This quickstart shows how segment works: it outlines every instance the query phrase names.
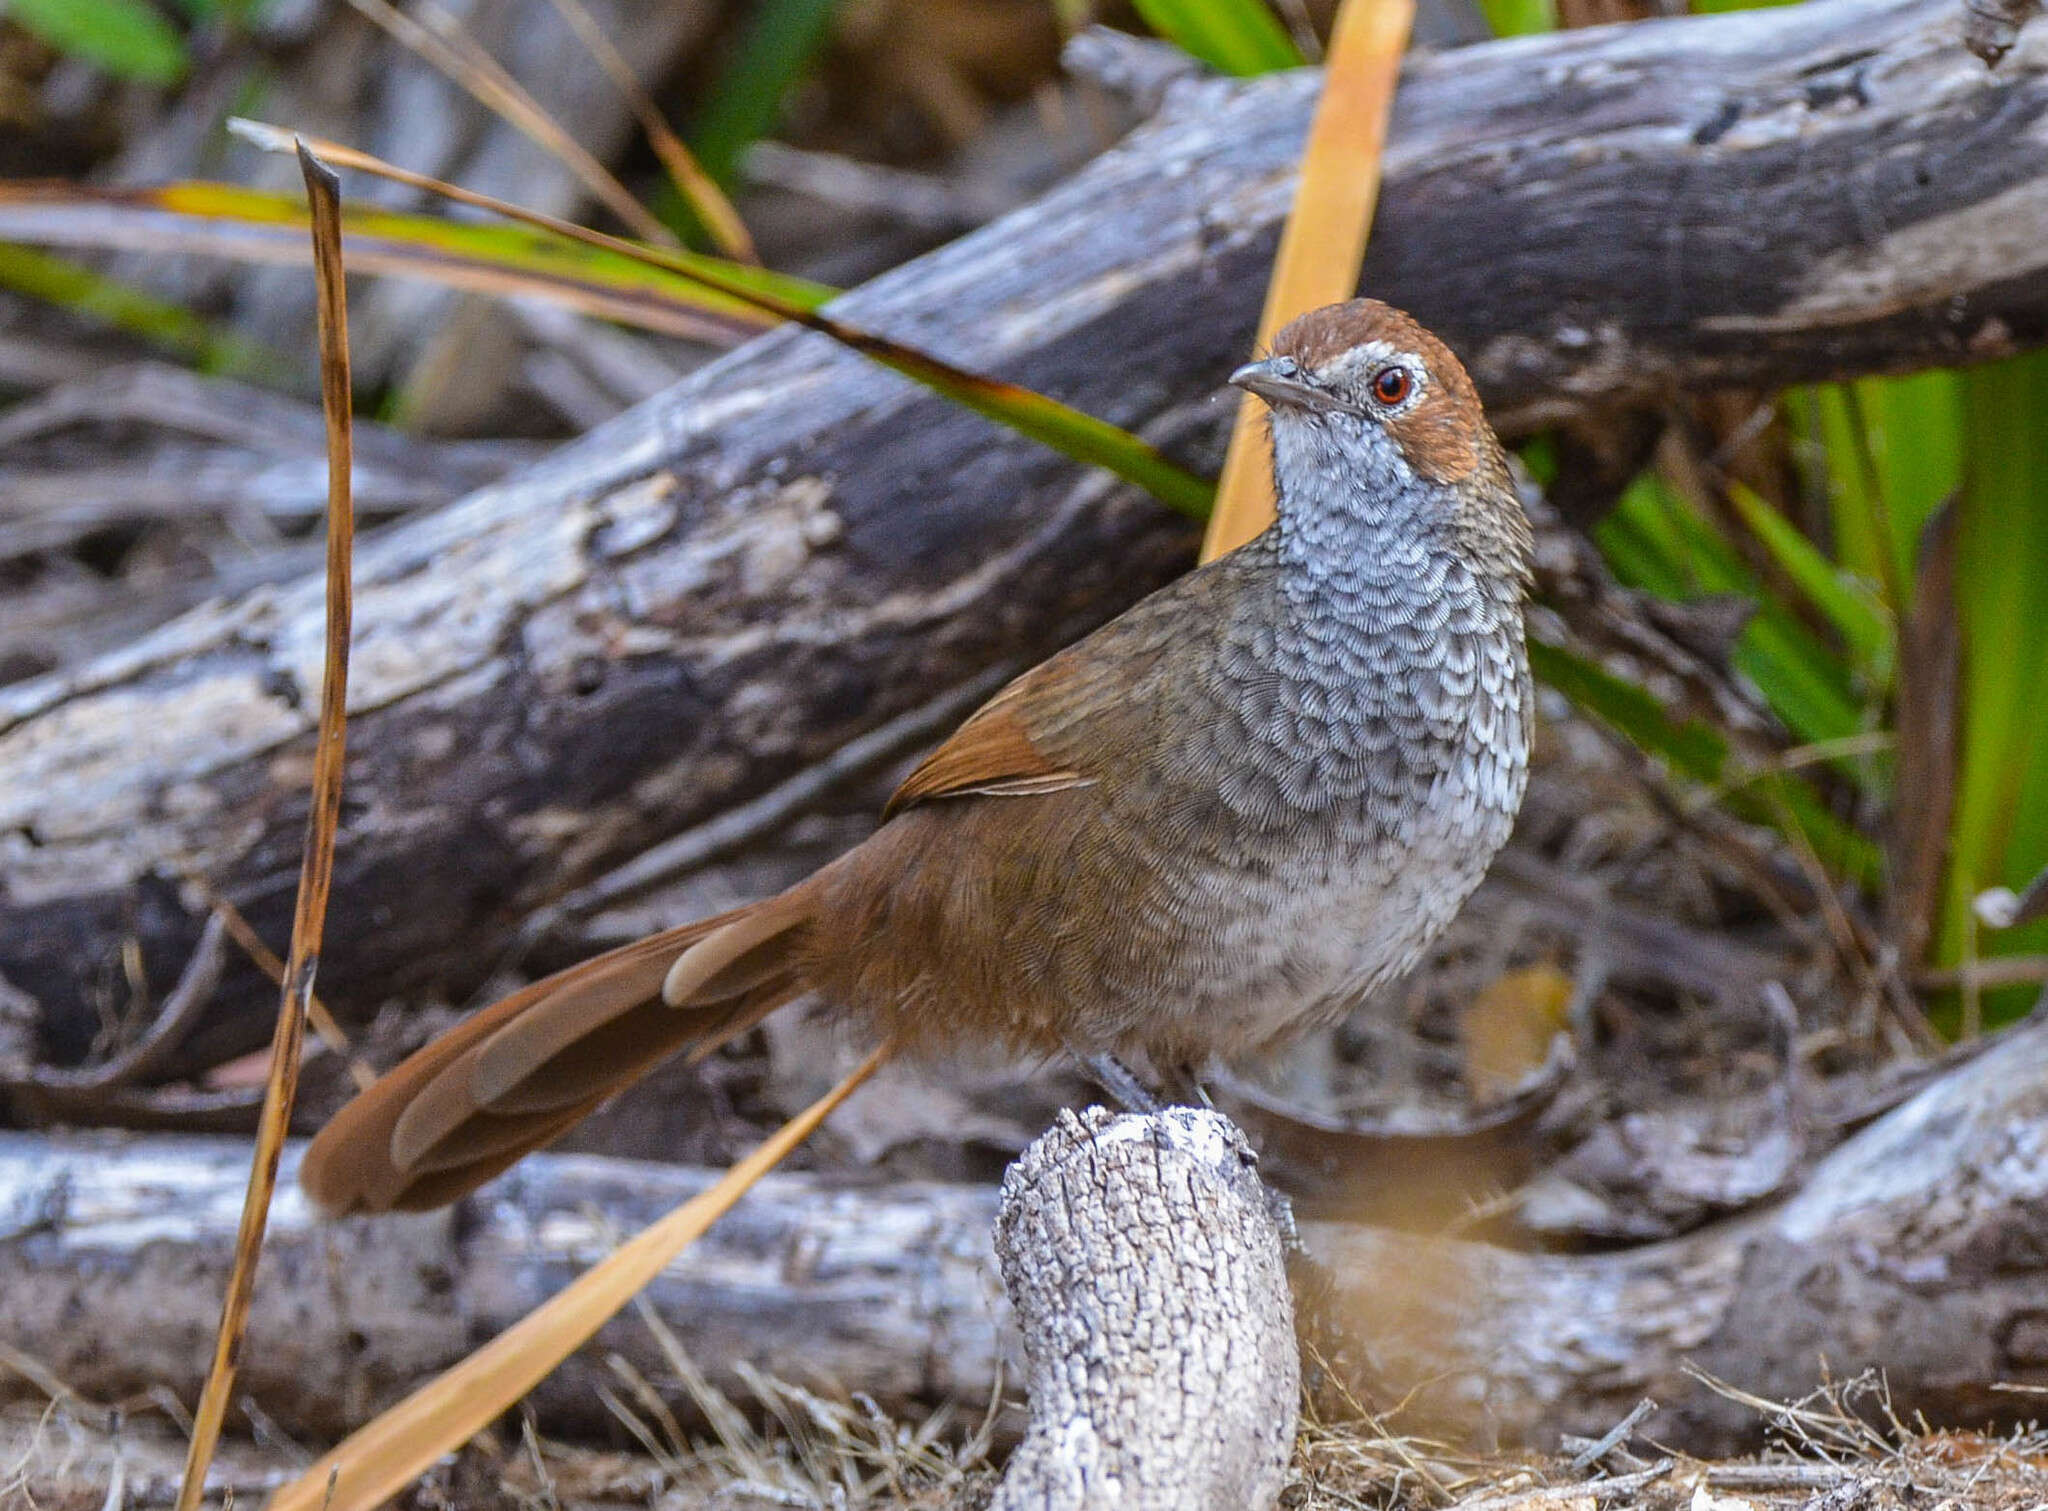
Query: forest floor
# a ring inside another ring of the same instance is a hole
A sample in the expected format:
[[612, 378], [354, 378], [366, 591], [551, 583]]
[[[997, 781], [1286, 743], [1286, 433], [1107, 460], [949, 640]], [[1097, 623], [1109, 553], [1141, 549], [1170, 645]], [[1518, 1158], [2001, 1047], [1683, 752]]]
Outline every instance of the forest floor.
[[[1281, 1505], [1287, 1511], [1845, 1511], [2019, 1511], [2048, 1503], [2048, 1434], [1977, 1435], [1881, 1425], [1820, 1396], [1768, 1412], [1777, 1446], [1767, 1453], [1709, 1462], [1658, 1449], [1652, 1421], [1570, 1455], [1477, 1454], [1402, 1436], [1367, 1422], [1304, 1424]], [[441, 1462], [393, 1504], [407, 1511], [769, 1511], [775, 1508], [871, 1508], [875, 1511], [979, 1511], [993, 1491], [1001, 1462], [990, 1435], [951, 1411], [914, 1425], [784, 1389], [773, 1393], [783, 1410], [758, 1431], [737, 1412], [727, 1439], [690, 1439], [620, 1409], [644, 1443], [632, 1451], [563, 1444], [525, 1430], [489, 1434]], [[183, 1438], [158, 1407], [122, 1414], [57, 1400], [37, 1413], [18, 1408], [0, 1415], [0, 1504], [46, 1511], [171, 1506], [183, 1457]], [[309, 1460], [291, 1444], [229, 1441], [210, 1482], [223, 1505], [254, 1504]]]

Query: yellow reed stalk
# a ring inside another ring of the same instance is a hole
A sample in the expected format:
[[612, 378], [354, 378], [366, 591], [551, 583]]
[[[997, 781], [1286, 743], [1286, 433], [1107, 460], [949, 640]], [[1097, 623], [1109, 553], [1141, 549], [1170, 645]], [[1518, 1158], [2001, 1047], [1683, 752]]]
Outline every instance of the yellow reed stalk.
[[649, 1226], [535, 1311], [434, 1380], [357, 1431], [271, 1499], [267, 1511], [368, 1511], [393, 1495], [443, 1455], [459, 1447], [515, 1403], [628, 1303], [673, 1260], [803, 1141], [839, 1103], [888, 1059], [894, 1045], [886, 1041], [823, 1097], [779, 1129], [710, 1188]]
[[[1380, 184], [1382, 155], [1401, 62], [1414, 17], [1414, 0], [1345, 0], [1338, 11], [1325, 66], [1325, 88], [1310, 128], [1293, 208], [1282, 235], [1258, 331], [1261, 347], [1285, 322], [1313, 308], [1352, 297], [1357, 284]], [[1248, 394], [1241, 399], [1213, 510], [1205, 533], [1201, 559], [1210, 560], [1253, 538], [1274, 520], [1271, 470], [1261, 402]]]

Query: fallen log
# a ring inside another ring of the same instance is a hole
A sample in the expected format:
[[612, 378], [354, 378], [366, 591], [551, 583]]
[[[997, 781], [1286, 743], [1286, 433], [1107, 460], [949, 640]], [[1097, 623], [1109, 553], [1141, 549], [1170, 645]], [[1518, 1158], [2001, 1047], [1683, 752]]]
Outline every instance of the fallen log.
[[[1886, 1372], [1895, 1411], [1941, 1424], [1991, 1424], [2029, 1415], [2048, 1374], [2041, 1296], [2048, 1285], [2048, 1021], [2030, 1021], [1928, 1086], [1824, 1157], [1788, 1201], [1672, 1240], [1611, 1253], [1547, 1255], [1326, 1223], [1301, 1227], [1313, 1270], [1296, 1303], [1320, 1370], [1334, 1370], [1357, 1399], [1400, 1412], [1396, 1426], [1525, 1444], [1600, 1434], [1647, 1394], [1664, 1407], [1647, 1429], [1657, 1441], [1707, 1454], [1754, 1444], [1759, 1416], [1702, 1381], [1695, 1369], [1762, 1398], [1786, 1400], [1873, 1366]], [[646, 1299], [715, 1387], [745, 1400], [748, 1368], [813, 1387], [867, 1391], [888, 1408], [943, 1399], [981, 1405], [1017, 1368], [1017, 1341], [995, 1278], [993, 1190], [933, 1183], [863, 1186], [787, 1173], [773, 1176], [650, 1287]], [[243, 1374], [247, 1396], [286, 1431], [331, 1439], [532, 1308], [627, 1233], [710, 1182], [711, 1173], [577, 1156], [536, 1156], [453, 1212], [420, 1217], [316, 1222], [292, 1183], [293, 1152], [272, 1217]], [[83, 1396], [108, 1401], [162, 1386], [190, 1400], [204, 1372], [247, 1170], [242, 1142], [188, 1138], [50, 1137], [0, 1134], [0, 1337]], [[531, 1408], [551, 1430], [603, 1431], [613, 1353], [651, 1380], [673, 1386], [678, 1370], [654, 1334], [629, 1312], [536, 1391]], [[1147, 1242], [1172, 1246], [1180, 1232], [1147, 1229]]]
[[[356, 1014], [391, 992], [472, 988], [532, 910], [680, 829], [704, 826], [989, 667], [1033, 660], [1181, 569], [1192, 547], [1187, 523], [812, 336], [785, 330], [760, 339], [526, 473], [366, 544], [359, 569], [351, 772], [322, 991]], [[1962, 50], [1953, 0], [1824, 0], [1808, 6], [1559, 34], [1413, 58], [1404, 73], [1365, 288], [1416, 310], [1465, 354], [1509, 433], [1716, 384], [1761, 386], [2000, 355], [2048, 340], [2048, 29], [2030, 27], [1994, 72]], [[196, 872], [281, 940], [294, 879], [317, 665], [320, 582], [310, 577], [201, 608], [117, 655], [0, 692], [0, 977], [40, 1005], [43, 1058], [77, 1063], [113, 1009], [142, 1009], [126, 959], [159, 998], [182, 973], [205, 913], [180, 879]], [[1248, 341], [1317, 78], [1309, 73], [1178, 85], [1160, 119], [1041, 201], [846, 296], [837, 313], [955, 360], [1053, 393], [1203, 462], [1228, 411], [1213, 393]], [[263, 1037], [274, 992], [238, 967], [184, 1059], [204, 1066]]]
[[[579, 1156], [541, 1155], [457, 1210], [374, 1221], [321, 1221], [296, 1188], [298, 1145], [287, 1151], [269, 1226], [239, 1383], [244, 1396], [287, 1431], [335, 1439], [534, 1308], [630, 1233], [709, 1185], [716, 1172]], [[1006, 1317], [990, 1246], [994, 1189], [917, 1183], [859, 1190], [807, 1175], [775, 1174], [643, 1294], [718, 1389], [747, 1401], [746, 1365], [802, 1386], [858, 1385], [887, 1406], [948, 1398], [985, 1404], [994, 1389]], [[88, 1400], [115, 1401], [164, 1387], [190, 1402], [203, 1377], [247, 1177], [247, 1142], [228, 1138], [0, 1135], [0, 1339]], [[538, 1388], [530, 1405], [549, 1428], [597, 1435], [617, 1426], [600, 1396], [620, 1383], [608, 1360], [621, 1357], [647, 1379], [673, 1386], [676, 1370], [655, 1333], [628, 1312]], [[0, 1367], [0, 1399], [31, 1385]]]
[[1792, 1401], [1870, 1368], [1884, 1372], [1897, 1418], [1947, 1424], [1990, 1423], [2036, 1415], [2028, 1401], [2048, 1380], [2041, 1295], [2048, 1272], [2048, 1020], [2037, 1016], [1834, 1149], [1783, 1204], [1666, 1241], [1606, 1254], [1536, 1255], [1364, 1229], [1317, 1228], [1308, 1236], [1324, 1278], [1311, 1307], [1333, 1366], [1383, 1406], [1400, 1401], [1413, 1420], [1461, 1423], [1509, 1443], [1599, 1434], [1645, 1397], [1663, 1406], [1648, 1429], [1655, 1440], [1710, 1455], [1753, 1444], [1760, 1426], [1756, 1407], [1710, 1385], [1715, 1380], [1763, 1401]]

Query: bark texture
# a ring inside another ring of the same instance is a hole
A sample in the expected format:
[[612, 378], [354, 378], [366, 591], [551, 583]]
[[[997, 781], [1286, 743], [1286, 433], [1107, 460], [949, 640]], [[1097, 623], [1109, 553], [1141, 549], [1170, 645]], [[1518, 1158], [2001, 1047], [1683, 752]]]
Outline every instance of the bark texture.
[[[1920, 1409], [1935, 1423], [1991, 1423], [2031, 1414], [2048, 1367], [2048, 1022], [2030, 1022], [1860, 1132], [1823, 1159], [1787, 1202], [1669, 1241], [1606, 1254], [1544, 1255], [1324, 1223], [1302, 1226], [1316, 1274], [1298, 1285], [1297, 1307], [1310, 1341], [1368, 1404], [1404, 1405], [1401, 1426], [1548, 1444], [1568, 1432], [1596, 1438], [1647, 1394], [1664, 1407], [1648, 1428], [1658, 1441], [1707, 1455], [1754, 1444], [1759, 1420], [1688, 1373], [1687, 1365], [1777, 1400], [1880, 1366], [1902, 1416]], [[293, 1152], [273, 1215], [243, 1374], [248, 1395], [285, 1430], [332, 1438], [531, 1309], [626, 1233], [707, 1185], [713, 1174], [616, 1160], [539, 1155], [450, 1214], [318, 1223], [296, 1193]], [[745, 1400], [743, 1364], [798, 1383], [867, 1390], [886, 1406], [937, 1399], [986, 1402], [998, 1375], [1017, 1380], [1017, 1336], [996, 1279], [994, 1191], [945, 1184], [853, 1185], [776, 1174], [664, 1274], [646, 1296], [715, 1385]], [[245, 1143], [202, 1139], [61, 1139], [0, 1135], [0, 1336], [88, 1397], [110, 1401], [162, 1385], [190, 1399], [207, 1363], [246, 1173]], [[1249, 1185], [1146, 1133], [1107, 1142], [1067, 1123], [1012, 1181], [1005, 1231], [1021, 1307], [1043, 1331], [1031, 1376], [1036, 1414], [1048, 1432], [1098, 1385], [1065, 1349], [1097, 1347], [1093, 1326], [1171, 1269], [1211, 1301], [1237, 1290], [1254, 1338], [1274, 1324], [1249, 1283], [1267, 1260]], [[532, 1398], [543, 1426], [601, 1431], [611, 1352], [659, 1383], [676, 1373], [648, 1330], [630, 1315], [610, 1325]], [[1215, 1389], [1210, 1335], [1165, 1310], [1142, 1345], [1193, 1365], [1180, 1383], [1189, 1401]], [[1282, 1364], [1249, 1353], [1229, 1392], [1251, 1399]]]
[[1248, 1144], [1229, 1121], [1214, 1112], [1175, 1110], [1153, 1117], [1121, 1116], [1093, 1107], [1080, 1116], [1066, 1115], [1024, 1153], [1005, 1176], [995, 1234], [996, 1255], [1023, 1337], [1032, 1418], [991, 1503], [991, 1511], [1072, 1511], [1111, 1504], [1137, 1511], [1265, 1511], [1277, 1501], [1292, 1451], [1300, 1375], [1281, 1233]]
[[1403, 1398], [1418, 1418], [1484, 1429], [1502, 1441], [1550, 1441], [1561, 1431], [1596, 1437], [1646, 1396], [1665, 1407], [1649, 1425], [1655, 1439], [1709, 1455], [1748, 1445], [1759, 1428], [1755, 1411], [1705, 1386], [1694, 1370], [1772, 1401], [1799, 1399], [1823, 1381], [1881, 1369], [1901, 1419], [1973, 1424], [2034, 1415], [2029, 1393], [2048, 1384], [2048, 1314], [2041, 1303], [2048, 1274], [2048, 1019], [2035, 1018], [1835, 1149], [1784, 1204], [1673, 1240], [1602, 1255], [1537, 1255], [1354, 1228], [1304, 1229], [1327, 1283], [1303, 1307], [1336, 1342], [1338, 1364], [1385, 1406]]
[[[322, 990], [348, 1011], [400, 990], [468, 990], [534, 909], [671, 834], [705, 825], [812, 769], [832, 751], [998, 664], [1026, 665], [1179, 570], [1193, 542], [1187, 524], [813, 336], [781, 331], [758, 340], [530, 471], [372, 541], [361, 551], [349, 787]], [[1495, 43], [1408, 63], [1364, 288], [1416, 311], [1468, 359], [1497, 421], [1510, 432], [1722, 382], [1755, 386], [2000, 355], [2048, 340], [2048, 31], [2031, 26], [1995, 71], [1962, 49], [1953, 0], [1827, 0], [1804, 6]], [[200, 873], [281, 944], [297, 865], [319, 648], [320, 582], [313, 576], [211, 604], [84, 668], [0, 690], [0, 975], [40, 1004], [44, 1058], [76, 1062], [108, 1016], [139, 1009], [122, 956], [130, 943], [155, 996], [179, 978], [204, 918], [180, 878]], [[1213, 394], [1249, 340], [1318, 76], [1178, 85], [1160, 119], [1041, 201], [846, 296], [838, 313], [976, 368], [1038, 387], [1204, 461], [1229, 410]], [[238, 967], [187, 1059], [203, 1064], [262, 1039], [274, 991]]]
[[[720, 1173], [576, 1156], [539, 1155], [462, 1207], [424, 1216], [332, 1222], [319, 1219], [297, 1190], [298, 1144], [288, 1149], [271, 1215], [239, 1388], [288, 1431], [335, 1439], [530, 1311], [627, 1236], [711, 1184]], [[864, 1387], [885, 1404], [938, 1399], [989, 1400], [1008, 1321], [990, 1250], [994, 1190], [926, 1183], [853, 1190], [808, 1176], [774, 1174], [643, 1294], [719, 1389], [748, 1402], [747, 1365], [799, 1385]], [[52, 1138], [0, 1133], [0, 1338], [90, 1400], [119, 1401], [165, 1387], [189, 1402], [204, 1380], [249, 1166], [247, 1141], [196, 1137]], [[618, 1386], [607, 1357], [621, 1356], [648, 1379], [674, 1385], [676, 1371], [652, 1331], [631, 1312], [610, 1324], [530, 1397], [538, 1418], [552, 1429], [601, 1434], [617, 1428], [599, 1395]], [[0, 1368], [0, 1394], [36, 1394], [32, 1383]]]

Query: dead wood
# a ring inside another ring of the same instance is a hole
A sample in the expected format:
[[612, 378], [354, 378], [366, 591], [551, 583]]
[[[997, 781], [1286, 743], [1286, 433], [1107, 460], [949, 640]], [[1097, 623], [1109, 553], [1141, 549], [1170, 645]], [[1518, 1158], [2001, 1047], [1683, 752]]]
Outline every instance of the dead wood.
[[1966, 46], [1989, 66], [1997, 66], [2012, 48], [2022, 27], [2038, 8], [2039, 0], [1963, 0], [1963, 33]]
[[[365, 1222], [317, 1221], [296, 1187], [297, 1147], [287, 1151], [272, 1212], [240, 1380], [243, 1393], [285, 1431], [334, 1438], [528, 1312], [632, 1231], [709, 1185], [717, 1173], [575, 1156], [536, 1156], [480, 1198], [448, 1213]], [[747, 1367], [803, 1385], [854, 1384], [888, 1405], [947, 1399], [985, 1403], [994, 1389], [1006, 1315], [990, 1250], [994, 1189], [909, 1183], [859, 1190], [803, 1175], [774, 1175], [644, 1294], [719, 1390], [748, 1399]], [[190, 1137], [58, 1137], [0, 1134], [0, 1338], [83, 1397], [109, 1402], [165, 1388], [190, 1403], [203, 1377], [247, 1178], [247, 1141]], [[588, 1434], [617, 1427], [600, 1395], [618, 1386], [614, 1354], [648, 1379], [673, 1385], [675, 1370], [655, 1336], [628, 1312], [539, 1388], [531, 1402], [542, 1423]], [[0, 1395], [25, 1386], [0, 1370]]]
[[[324, 433], [317, 408], [243, 384], [152, 363], [140, 363], [76, 383], [58, 386], [0, 416], [0, 559], [72, 546], [93, 530], [222, 515], [259, 535], [299, 529], [320, 518], [325, 498]], [[536, 457], [535, 442], [431, 441], [365, 421], [353, 492], [358, 513], [366, 522], [457, 497]]]
[[1728, 1452], [1754, 1436], [1756, 1408], [1707, 1386], [1702, 1374], [1767, 1400], [1798, 1399], [1824, 1379], [1881, 1369], [1901, 1419], [1960, 1424], [2032, 1416], [2028, 1393], [2048, 1383], [2040, 1304], [2048, 1241], [2048, 1020], [2031, 1020], [1834, 1149], [1785, 1203], [1668, 1241], [1599, 1255], [1535, 1255], [1359, 1228], [1309, 1227], [1304, 1233], [1328, 1283], [1305, 1307], [1337, 1373], [1382, 1406], [1404, 1402], [1403, 1422], [1455, 1422], [1507, 1441], [1549, 1440], [1560, 1431], [1595, 1436], [1645, 1396], [1662, 1403], [1649, 1434], [1700, 1453]]
[[1299, 1393], [1299, 1366], [1279, 1223], [1243, 1135], [1213, 1112], [1177, 1110], [1153, 1117], [1118, 1117], [1099, 1107], [1065, 1116], [1022, 1155], [1005, 1176], [995, 1233], [996, 1256], [1023, 1336], [1031, 1419], [991, 1503], [991, 1511], [1069, 1511], [1112, 1503], [1138, 1511], [1264, 1511], [1278, 1500], [1293, 1445]]
[[[364, 548], [358, 614], [358, 732], [323, 991], [360, 1013], [394, 989], [466, 990], [500, 960], [522, 917], [679, 830], [702, 828], [992, 665], [1033, 660], [1180, 569], [1191, 547], [1185, 523], [810, 336], [782, 331], [753, 343], [543, 464]], [[2048, 162], [2035, 142], [2048, 104], [2048, 32], [2031, 27], [1996, 71], [1961, 49], [1953, 0], [1829, 0], [1802, 7], [1491, 44], [1410, 62], [1403, 82], [1366, 288], [1414, 309], [1464, 352], [1510, 433], [1718, 383], [1755, 386], [1995, 356], [2048, 338]], [[134, 1012], [124, 943], [159, 996], [182, 974], [205, 916], [177, 879], [197, 871], [279, 941], [289, 903], [318, 649], [318, 581], [302, 578], [207, 605], [100, 661], [0, 691], [0, 976], [41, 1003], [43, 1056], [77, 1064], [104, 1022]], [[1043, 200], [847, 296], [841, 314], [1150, 433], [1201, 463], [1227, 411], [1212, 395], [1249, 336], [1316, 76], [1178, 85], [1163, 118]], [[238, 965], [189, 1053], [201, 1065], [261, 1039], [269, 985]]]
[[[1303, 1237], [1321, 1277], [1296, 1293], [1316, 1368], [1411, 1432], [1431, 1427], [1512, 1443], [1598, 1436], [1647, 1395], [1663, 1406], [1645, 1429], [1656, 1441], [1704, 1453], [1754, 1442], [1757, 1412], [1702, 1382], [1695, 1368], [1761, 1398], [1796, 1399], [1824, 1379], [1883, 1369], [1897, 1413], [1948, 1425], [2027, 1417], [2048, 1377], [2041, 1298], [2048, 1280], [2048, 1022], [2029, 1022], [1927, 1087], [1825, 1156], [1786, 1202], [1673, 1240], [1607, 1253], [1546, 1255], [1329, 1223], [1304, 1224]], [[591, 1157], [537, 1156], [454, 1212], [422, 1217], [316, 1223], [295, 1189], [289, 1155], [258, 1289], [245, 1373], [247, 1395], [286, 1431], [332, 1437], [529, 1310], [609, 1246], [714, 1178], [709, 1173]], [[1017, 1344], [995, 1277], [993, 1190], [935, 1183], [854, 1186], [810, 1175], [776, 1175], [664, 1274], [646, 1296], [715, 1386], [744, 1399], [749, 1368], [809, 1386], [865, 1390], [890, 1409], [919, 1400], [987, 1401]], [[202, 1372], [247, 1170], [243, 1143], [186, 1138], [76, 1139], [0, 1135], [0, 1336], [84, 1396], [109, 1401], [164, 1386], [190, 1399]], [[649, 1330], [629, 1313], [542, 1386], [531, 1403], [544, 1425], [599, 1431], [613, 1353], [651, 1380], [674, 1382], [675, 1368]], [[1147, 1247], [1178, 1235], [1147, 1227]]]

